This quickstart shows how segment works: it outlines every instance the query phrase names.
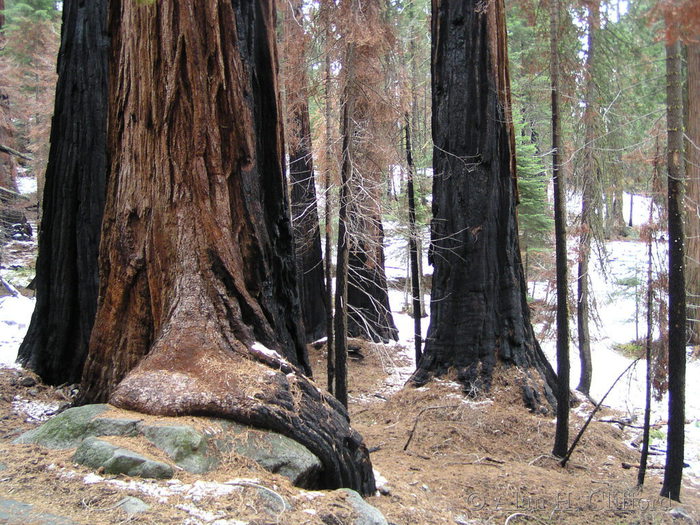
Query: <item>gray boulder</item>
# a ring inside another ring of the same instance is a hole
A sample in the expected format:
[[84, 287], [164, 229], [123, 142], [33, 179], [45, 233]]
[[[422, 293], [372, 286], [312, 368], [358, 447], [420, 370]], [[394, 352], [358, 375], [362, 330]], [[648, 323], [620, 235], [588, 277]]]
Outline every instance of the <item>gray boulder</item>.
[[388, 522], [381, 512], [376, 508], [368, 504], [356, 491], [349, 489], [340, 489], [334, 492], [344, 493], [348, 502], [355, 512], [356, 516], [351, 525], [388, 525]]
[[189, 472], [197, 474], [205, 473], [215, 469], [219, 462], [210, 451], [206, 437], [189, 426], [151, 426], [143, 425], [139, 428], [145, 437], [158, 448], [170, 456], [177, 465]]
[[120, 500], [115, 506], [130, 515], [139, 514], [148, 511], [150, 508], [150, 506], [140, 499], [132, 496], [128, 496]]
[[252, 459], [265, 469], [271, 472], [280, 474], [288, 478], [296, 486], [307, 488], [315, 488], [318, 483], [318, 478], [322, 468], [321, 461], [305, 447], [297, 442], [278, 433], [250, 428], [234, 422], [225, 421], [221, 423], [224, 431], [216, 440], [217, 447], [223, 451], [231, 451]]
[[106, 473], [113, 474], [122, 474], [147, 478], [167, 479], [173, 477], [173, 470], [171, 466], [165, 463], [149, 459], [135, 452], [117, 446], [102, 440], [92, 437], [87, 437], [78, 447], [73, 457], [74, 462], [96, 469], [103, 468]]
[[38, 511], [34, 505], [7, 499], [0, 499], [0, 523], [16, 525], [25, 525], [29, 524], [38, 525], [77, 525], [72, 520], [59, 516]]

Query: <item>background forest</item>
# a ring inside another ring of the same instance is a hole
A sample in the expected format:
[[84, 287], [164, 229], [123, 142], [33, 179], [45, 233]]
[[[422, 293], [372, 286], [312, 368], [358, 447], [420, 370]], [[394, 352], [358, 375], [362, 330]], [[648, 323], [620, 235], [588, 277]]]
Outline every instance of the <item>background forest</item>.
[[[408, 381], [420, 386], [443, 372], [425, 370], [442, 284], [433, 270], [436, 259], [447, 259], [451, 234], [441, 234], [434, 167], [443, 154], [433, 113], [440, 95], [431, 83], [439, 67], [435, 43], [431, 44], [431, 3], [428, 0], [278, 0], [274, 38], [278, 59], [285, 167], [303, 333], [299, 336], [308, 346], [308, 370], [300, 356], [299, 366], [348, 410], [371, 451], [380, 493], [372, 502], [394, 523], [483, 523], [517, 515], [563, 523], [590, 522], [586, 516], [553, 518], [551, 499], [557, 496], [543, 482], [568, 450], [550, 416], [518, 415], [508, 406], [518, 395], [513, 393], [514, 377], [494, 375], [492, 412], [479, 412], [492, 379], [465, 377], [460, 371], [409, 393], [400, 389]], [[617, 495], [647, 466], [645, 441], [652, 443], [645, 502], [656, 496], [666, 450], [681, 450], [684, 490], [695, 498], [700, 483], [700, 8], [695, 0], [505, 0], [510, 107], [503, 111], [507, 126], [512, 124], [517, 180], [517, 232], [527, 294], [527, 316], [547, 360], [547, 370], [570, 369], [572, 438], [618, 377], [622, 377], [584, 440], [578, 481], [556, 478], [559, 486], [574, 483], [577, 493], [590, 492], [595, 479], [609, 474]], [[51, 359], [37, 349], [48, 329], [35, 318], [55, 316], [49, 307], [38, 305], [25, 338], [36, 299], [37, 235], [56, 201], [74, 199], [78, 207], [87, 197], [76, 189], [53, 190], [54, 204], [43, 203], [45, 176], [61, 166], [49, 162], [56, 93], [56, 59], [71, 54], [70, 38], [61, 34], [64, 3], [44, 0], [0, 0], [0, 273], [6, 297], [0, 297], [0, 361], [18, 428], [37, 423], [57, 411], [55, 386], [73, 400], [82, 373], [82, 402], [104, 401], [105, 381], [87, 382], [84, 370], [97, 370], [102, 365], [91, 357], [83, 370], [89, 343], [91, 324], [86, 328], [77, 318], [50, 317], [63, 347]], [[669, 505], [659, 515], [636, 509], [592, 505], [585, 509], [596, 521], [674, 519]], [[678, 330], [674, 223], [683, 230], [685, 331]], [[685, 414], [680, 423], [681, 447], [676, 448], [668, 423], [669, 389], [685, 392]], [[16, 359], [49, 385], [22, 406]], [[503, 510], [460, 478], [465, 468], [474, 476], [484, 476], [488, 494], [500, 491], [515, 502]], [[520, 507], [521, 487], [513, 493], [497, 476], [512, 475], [528, 490], [538, 483], [546, 501], [536, 509], [538, 495]], [[527, 442], [545, 442], [543, 456], [525, 458], [531, 444], [508, 450], [513, 428], [526, 428]], [[676, 105], [668, 89], [670, 48], [679, 50], [678, 96]], [[405, 474], [431, 459], [423, 477]], [[674, 131], [683, 145], [675, 158], [671, 139]], [[535, 413], [546, 400], [523, 400]], [[97, 282], [85, 287], [83, 295], [97, 297]], [[296, 328], [285, 325], [290, 353]], [[87, 79], [102, 75], [94, 70], [72, 72]], [[678, 194], [681, 210], [669, 206], [669, 195]], [[186, 510], [192, 523], [212, 522]], [[126, 348], [134, 335], [125, 331], [119, 344]], [[454, 476], [456, 485], [444, 484], [440, 475]], [[615, 455], [615, 475], [605, 460]], [[462, 404], [444, 402], [468, 394]], [[103, 194], [90, 207], [101, 210]], [[91, 234], [89, 253], [98, 252]]]

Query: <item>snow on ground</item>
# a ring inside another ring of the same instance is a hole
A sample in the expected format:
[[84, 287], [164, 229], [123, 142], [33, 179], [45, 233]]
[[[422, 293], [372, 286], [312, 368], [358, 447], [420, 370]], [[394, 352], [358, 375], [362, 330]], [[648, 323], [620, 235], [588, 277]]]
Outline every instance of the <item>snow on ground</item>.
[[0, 297], [0, 367], [16, 367], [15, 361], [19, 347], [26, 333], [31, 316], [34, 309], [35, 301], [19, 294], [15, 296]]
[[[609, 241], [605, 247], [605, 254], [592, 253], [591, 286], [596, 303], [597, 318], [591, 324], [593, 371], [591, 394], [594, 399], [600, 400], [615, 380], [633, 361], [613, 348], [615, 344], [624, 344], [645, 336], [646, 330], [644, 300], [642, 288], [646, 280], [647, 264], [647, 246], [643, 241]], [[693, 478], [693, 482], [700, 484], [700, 360], [688, 361], [686, 383], [686, 461], [691, 465], [686, 471], [686, 479]], [[645, 385], [645, 361], [640, 361], [635, 368], [621, 380], [606, 399], [604, 404], [635, 418], [638, 425], [643, 417]], [[396, 325], [399, 330], [400, 344], [407, 348], [401, 352], [410, 360], [410, 364], [396, 369], [389, 380], [398, 390], [414, 370], [414, 353], [413, 318], [402, 312], [406, 301], [406, 293], [400, 290], [390, 290], [390, 301]], [[401, 268], [395, 277], [406, 277], [406, 239], [392, 234], [392, 228], [387, 227], [387, 275], [394, 275], [390, 269]], [[636, 227], [648, 221], [651, 198], [636, 195], [633, 199], [633, 223]], [[575, 318], [571, 324], [571, 383], [574, 388], [578, 383], [580, 372], [576, 343]], [[655, 272], [667, 266], [667, 245], [660, 241], [653, 249], [653, 266]], [[668, 413], [668, 395], [652, 405], [652, 423], [666, 422]], [[556, 370], [556, 353], [554, 336], [540, 341], [549, 360]], [[624, 193], [624, 217], [629, 221], [629, 195]], [[536, 296], [543, 299], [546, 289], [544, 283], [538, 283]], [[576, 240], [572, 239], [569, 248], [570, 257], [576, 257]], [[423, 339], [427, 332], [429, 318], [423, 318], [422, 323]], [[569, 211], [575, 211], [575, 197], [569, 197]], [[665, 450], [665, 439], [659, 438], [654, 443]], [[430, 266], [424, 266], [424, 273], [433, 272]], [[548, 300], [555, 301], [555, 294], [551, 292]], [[635, 290], [634, 281], [640, 283]], [[665, 436], [665, 426], [661, 429]]]
[[37, 192], [37, 181], [35, 177], [31, 176], [23, 176], [21, 174], [17, 177], [16, 181], [19, 193], [24, 194], [31, 194]]

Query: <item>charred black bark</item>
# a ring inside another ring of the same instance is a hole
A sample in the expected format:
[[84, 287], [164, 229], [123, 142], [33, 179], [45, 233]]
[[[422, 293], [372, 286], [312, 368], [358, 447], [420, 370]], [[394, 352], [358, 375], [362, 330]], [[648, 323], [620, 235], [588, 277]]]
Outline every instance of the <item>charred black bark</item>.
[[39, 255], [36, 268], [36, 307], [26, 336], [19, 350], [18, 361], [35, 372], [48, 384], [74, 383], [80, 380], [96, 309], [98, 290], [97, 258], [105, 196], [107, 171], [106, 142], [107, 110], [107, 67], [109, 38], [106, 30], [107, 0], [66, 0], [63, 5], [63, 19], [61, 45], [58, 61], [58, 77], [55, 108], [51, 133], [51, 143], [43, 201], [43, 218], [39, 234]]
[[559, 79], [559, 0], [550, 0], [550, 48], [552, 147], [552, 176], [554, 192], [556, 269], [557, 303], [557, 372], [558, 376], [557, 401], [557, 419], [553, 452], [555, 456], [564, 457], [568, 451], [570, 388], [570, 369], [568, 307], [568, 271], [566, 237], [566, 198], [564, 174], [560, 164], [560, 153], [561, 133], [559, 103], [560, 84]]
[[398, 340], [398, 330], [394, 323], [389, 302], [383, 245], [384, 236], [381, 219], [377, 217], [369, 217], [364, 220], [371, 224], [366, 231], [377, 232], [370, 242], [355, 242], [350, 244], [348, 260], [348, 336], [366, 338], [375, 342], [388, 342], [392, 340]]
[[669, 324], [668, 343], [668, 422], [666, 463], [661, 496], [680, 501], [684, 461], [685, 414], [686, 342], [686, 308], [683, 212], [684, 178], [682, 77], [680, 43], [676, 42], [666, 46], [668, 148], [667, 152], [668, 188], [669, 284], [668, 289]]
[[[509, 115], [509, 81], [506, 68], [505, 25], [502, 2], [498, 0], [482, 7], [479, 1], [451, 2], [437, 0], [433, 2], [432, 29], [432, 73], [434, 164], [432, 237], [429, 259], [434, 269], [431, 303], [431, 320], [423, 356], [412, 379], [413, 384], [424, 384], [431, 376], [442, 375], [453, 369], [466, 389], [488, 390], [494, 368], [498, 362], [539, 370], [546, 383], [545, 391], [556, 386], [556, 377], [535, 339], [529, 316], [516, 222], [516, 189], [513, 139]], [[533, 404], [533, 388], [524, 388]]]
[[312, 342], [322, 337], [326, 332], [326, 323], [329, 304], [325, 289], [323, 264], [312, 151], [312, 144], [308, 97], [307, 62], [307, 36], [301, 23], [303, 19], [302, 0], [297, 0], [289, 3], [285, 11], [283, 50], [285, 59], [287, 127], [291, 195], [290, 195], [298, 279], [306, 342]]
[[291, 206], [295, 240], [295, 249], [297, 264], [297, 271], [306, 341], [311, 342], [323, 337], [326, 332], [327, 310], [328, 306], [324, 278], [324, 270], [318, 214], [316, 205], [317, 201], [311, 149], [311, 134], [309, 122], [308, 106], [304, 106], [306, 110], [296, 116], [300, 131], [300, 140], [298, 146], [290, 151]]

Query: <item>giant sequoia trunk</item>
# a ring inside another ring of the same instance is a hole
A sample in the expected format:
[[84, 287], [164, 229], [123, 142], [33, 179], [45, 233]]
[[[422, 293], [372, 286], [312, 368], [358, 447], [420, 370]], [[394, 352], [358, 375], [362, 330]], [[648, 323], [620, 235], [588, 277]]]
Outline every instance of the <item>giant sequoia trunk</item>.
[[[423, 384], [433, 375], [444, 375], [453, 369], [466, 389], [486, 390], [490, 385], [493, 371], [498, 362], [538, 370], [546, 380], [547, 390], [556, 386], [555, 375], [536, 341], [529, 317], [516, 223], [516, 188], [513, 131], [510, 117], [505, 24], [502, 0], [497, 0], [484, 4], [476, 0], [461, 2], [434, 0], [432, 18], [432, 69], [434, 165], [432, 238], [429, 260], [434, 267], [430, 324], [423, 356], [412, 379], [413, 384]], [[530, 403], [537, 404], [535, 389], [522, 385]]]
[[351, 10], [348, 20], [353, 20], [345, 35], [346, 42], [344, 98], [349, 111], [343, 133], [351, 143], [345, 155], [350, 154], [348, 180], [347, 224], [348, 240], [348, 335], [385, 343], [392, 339], [398, 340], [398, 331], [394, 323], [389, 303], [383, 242], [384, 238], [381, 216], [381, 197], [385, 187], [383, 170], [388, 169], [389, 164], [382, 146], [389, 129], [390, 109], [384, 95], [385, 74], [382, 68], [382, 56], [387, 44], [387, 29], [382, 20], [381, 2], [377, 0], [351, 1], [345, 6]]
[[107, 0], [93, 0], [89, 2], [66, 0], [63, 5], [62, 39], [58, 63], [58, 82], [43, 200], [43, 217], [39, 234], [39, 253], [36, 269], [36, 305], [27, 334], [20, 348], [18, 358], [23, 365], [35, 371], [46, 382], [51, 384], [74, 383], [80, 380], [96, 309], [98, 290], [97, 260], [101, 222], [105, 198], [107, 173], [106, 142], [107, 116], [107, 70], [109, 38], [106, 30]]
[[318, 390], [302, 373], [309, 370], [301, 325], [292, 234], [282, 159], [283, 144], [278, 95], [273, 0], [205, 0], [148, 2], [111, 1], [110, 32], [113, 36], [109, 144], [112, 155], [100, 257], [100, 299], [83, 378], [83, 402], [108, 401], [122, 408], [153, 414], [218, 416], [277, 431], [305, 445], [323, 461], [323, 487], [347, 486], [371, 494], [374, 483], [368, 452], [359, 435], [350, 428], [347, 413], [335, 400]]
[[324, 273], [312, 153], [306, 68], [306, 38], [302, 24], [303, 17], [301, 0], [297, 0], [286, 7], [285, 40], [286, 105], [288, 116], [287, 132], [291, 189], [291, 204], [300, 294], [306, 341], [310, 342], [321, 338], [326, 332], [327, 311], [328, 307], [324, 279]]

